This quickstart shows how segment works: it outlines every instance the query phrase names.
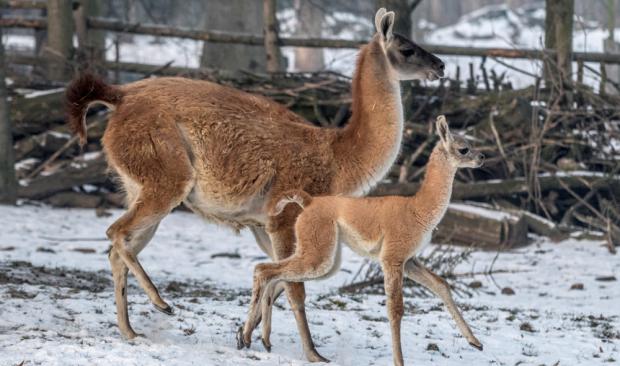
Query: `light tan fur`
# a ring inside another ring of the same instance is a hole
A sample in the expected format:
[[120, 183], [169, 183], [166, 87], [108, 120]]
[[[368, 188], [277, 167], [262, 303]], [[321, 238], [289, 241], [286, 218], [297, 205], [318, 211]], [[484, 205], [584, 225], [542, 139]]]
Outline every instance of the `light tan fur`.
[[[131, 339], [137, 335], [130, 325], [127, 309], [126, 283], [128, 270], [132, 272], [157, 309], [171, 315], [172, 309], [161, 297], [136, 257], [152, 237], [160, 220], [182, 202], [204, 218], [239, 229], [250, 227], [259, 245], [275, 261], [293, 254], [295, 240], [293, 227], [299, 209], [290, 205], [278, 217], [268, 217], [266, 210], [288, 189], [301, 189], [314, 194], [362, 194], [378, 182], [395, 160], [400, 144], [403, 126], [399, 80], [418, 78], [434, 79], [443, 75], [443, 62], [403, 37], [392, 34], [394, 14], [383, 9], [376, 14], [378, 33], [360, 52], [352, 85], [352, 116], [344, 129], [325, 129], [314, 127], [297, 115], [271, 100], [210, 82], [176, 78], [148, 79], [117, 87], [81, 79], [68, 88], [68, 107], [72, 112], [73, 129], [85, 139], [86, 133], [79, 117], [86, 112], [87, 95], [101, 96], [93, 99], [113, 104], [115, 108], [103, 138], [103, 143], [110, 167], [117, 172], [130, 197], [128, 211], [106, 231], [112, 242], [110, 258], [114, 281], [119, 328], [124, 336]], [[289, 283], [285, 287], [301, 333], [304, 350], [310, 361], [326, 360], [316, 352], [311, 339], [304, 308], [304, 288], [302, 283]], [[264, 343], [269, 346], [270, 323], [264, 326]]]
[[254, 276], [254, 284], [250, 309], [243, 336], [245, 341], [250, 339], [254, 320], [258, 315], [258, 303], [269, 291], [264, 289], [281, 281], [305, 281], [320, 278], [328, 275], [337, 269], [340, 243], [345, 243], [356, 253], [380, 261], [384, 273], [388, 315], [391, 324], [394, 364], [403, 365], [400, 337], [400, 324], [403, 313], [402, 284], [404, 275], [428, 288], [443, 300], [462, 334], [473, 345], [481, 350], [482, 346], [473, 334], [457, 308], [451, 296], [449, 287], [445, 281], [428, 270], [414, 257], [430, 240], [432, 232], [445, 214], [449, 203], [455, 174], [458, 167], [480, 167], [484, 156], [470, 148], [465, 140], [451, 135], [445, 117], [441, 116], [437, 120], [436, 126], [440, 140], [433, 150], [426, 168], [426, 175], [417, 194], [412, 197], [393, 196], [389, 197], [357, 198], [334, 196], [311, 197], [308, 193], [301, 191], [287, 192], [274, 206], [272, 213], [278, 215], [284, 205], [293, 202], [305, 206], [303, 212], [298, 216], [295, 226], [297, 245], [295, 253], [290, 257], [274, 263], [256, 265]]

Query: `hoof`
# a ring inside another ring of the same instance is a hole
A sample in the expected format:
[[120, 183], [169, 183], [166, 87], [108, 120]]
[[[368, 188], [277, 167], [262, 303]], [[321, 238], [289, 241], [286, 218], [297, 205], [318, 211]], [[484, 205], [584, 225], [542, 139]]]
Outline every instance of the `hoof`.
[[140, 333], [136, 333], [132, 331], [131, 333], [124, 333], [122, 334], [122, 338], [128, 341], [132, 341], [137, 339], [138, 338], [146, 338], [146, 336], [144, 334]]
[[477, 344], [472, 342], [469, 342], [470, 345], [480, 351], [483, 351], [483, 345], [480, 343]]
[[168, 305], [164, 308], [162, 308], [154, 304], [153, 304], [156, 310], [157, 310], [165, 314], [170, 316], [174, 315], [174, 311], [172, 307]]
[[331, 361], [330, 360], [322, 356], [315, 350], [312, 351], [307, 353], [307, 358], [309, 362], [319, 362], [328, 363]]
[[238, 329], [236, 336], [237, 345], [237, 349], [240, 350], [244, 348], [244, 347], [249, 348], [251, 344], [250, 342], [246, 343], [244, 339], [243, 332], [243, 326], [240, 326]]
[[269, 341], [264, 338], [261, 337], [261, 340], [264, 347], [267, 350], [270, 354], [272, 346]]

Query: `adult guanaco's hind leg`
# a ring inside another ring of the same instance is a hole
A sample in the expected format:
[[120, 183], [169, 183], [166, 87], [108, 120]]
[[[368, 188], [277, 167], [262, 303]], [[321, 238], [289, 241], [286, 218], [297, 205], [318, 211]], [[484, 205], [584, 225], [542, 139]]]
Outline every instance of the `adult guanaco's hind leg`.
[[422, 285], [427, 288], [442, 300], [446, 306], [447, 310], [455, 321], [462, 335], [466, 338], [470, 345], [479, 350], [483, 349], [482, 343], [475, 337], [467, 323], [462, 316], [452, 297], [450, 288], [446, 281], [429, 270], [420, 263], [417, 259], [413, 258], [406, 262], [405, 267], [405, 275], [412, 280]]
[[[116, 249], [111, 248], [109, 255], [109, 259], [112, 271], [115, 288], [115, 299], [117, 310], [118, 325], [122, 335], [128, 339], [132, 339], [138, 335], [132, 328], [129, 322], [127, 300], [127, 280], [128, 268], [123, 261]], [[157, 225], [153, 225], [149, 229], [145, 230], [133, 238], [130, 247], [135, 256], [146, 246], [151, 239], [157, 229]]]
[[157, 289], [138, 260], [137, 255], [148, 243], [153, 236], [161, 219], [178, 203], [169, 196], [165, 200], [166, 194], [156, 195], [149, 188], [145, 186], [127, 212], [110, 227], [107, 232], [112, 242], [112, 248], [109, 256], [115, 287], [115, 295], [118, 323], [122, 334], [127, 338], [131, 339], [137, 335], [130, 325], [127, 307], [127, 270], [131, 271], [157, 310], [169, 315], [173, 313], [172, 309], [161, 297]]
[[[115, 296], [119, 329], [124, 336], [130, 339], [137, 335], [130, 325], [127, 306], [127, 272], [130, 270], [157, 309], [167, 314], [172, 314], [172, 309], [162, 298], [137, 258], [138, 253], [145, 247], [153, 236], [160, 221], [187, 196], [194, 183], [194, 172], [180, 132], [174, 122], [164, 120], [158, 115], [151, 116], [150, 120], [157, 124], [158, 129], [146, 129], [135, 121], [127, 118], [126, 111], [119, 108], [110, 122], [104, 136], [103, 141], [109, 164], [119, 175], [128, 193], [128, 209], [106, 232], [113, 244], [109, 256], [115, 288]], [[135, 153], [128, 153], [129, 146]], [[146, 112], [149, 106], [144, 106]]]

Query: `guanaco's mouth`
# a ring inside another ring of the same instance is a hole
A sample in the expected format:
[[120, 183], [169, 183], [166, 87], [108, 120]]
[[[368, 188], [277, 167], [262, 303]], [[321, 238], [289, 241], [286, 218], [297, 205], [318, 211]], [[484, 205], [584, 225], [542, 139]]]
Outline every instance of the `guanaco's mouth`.
[[443, 71], [429, 70], [427, 74], [427, 80], [434, 81], [440, 79], [444, 77], [444, 73]]
[[474, 164], [474, 168], [479, 168], [483, 166], [484, 162], [484, 158], [479, 158], [475, 160]]

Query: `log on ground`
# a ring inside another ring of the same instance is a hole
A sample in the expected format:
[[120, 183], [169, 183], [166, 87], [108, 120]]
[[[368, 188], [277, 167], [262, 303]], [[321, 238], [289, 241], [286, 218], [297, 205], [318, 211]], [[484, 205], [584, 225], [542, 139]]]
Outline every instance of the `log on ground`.
[[449, 207], [433, 236], [433, 242], [471, 246], [482, 249], [495, 250], [526, 245], [527, 241], [528, 226], [523, 216], [492, 209], [453, 203]]

